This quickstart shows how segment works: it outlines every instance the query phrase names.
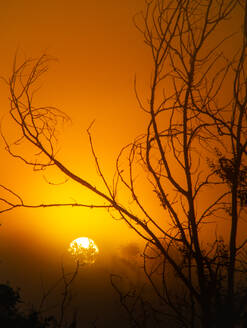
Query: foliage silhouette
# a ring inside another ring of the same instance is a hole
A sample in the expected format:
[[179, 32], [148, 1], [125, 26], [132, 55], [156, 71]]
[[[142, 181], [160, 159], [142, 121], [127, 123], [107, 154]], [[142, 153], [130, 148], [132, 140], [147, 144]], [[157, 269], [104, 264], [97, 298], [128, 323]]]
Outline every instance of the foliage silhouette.
[[39, 313], [33, 309], [30, 309], [28, 313], [24, 313], [18, 308], [18, 304], [22, 302], [19, 290], [15, 290], [7, 284], [0, 284], [0, 317], [1, 327], [6, 328], [44, 328], [53, 327], [54, 319], [53, 317], [50, 317], [42, 319]]

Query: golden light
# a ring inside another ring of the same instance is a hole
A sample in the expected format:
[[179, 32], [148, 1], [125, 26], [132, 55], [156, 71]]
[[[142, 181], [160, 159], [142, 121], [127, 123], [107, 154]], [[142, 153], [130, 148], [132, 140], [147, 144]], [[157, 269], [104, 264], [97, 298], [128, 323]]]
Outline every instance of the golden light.
[[92, 264], [94, 263], [99, 252], [99, 250], [97, 246], [93, 240], [89, 238], [85, 237], [81, 237], [72, 241], [68, 250], [70, 254], [74, 257], [75, 260], [80, 262], [80, 264]]

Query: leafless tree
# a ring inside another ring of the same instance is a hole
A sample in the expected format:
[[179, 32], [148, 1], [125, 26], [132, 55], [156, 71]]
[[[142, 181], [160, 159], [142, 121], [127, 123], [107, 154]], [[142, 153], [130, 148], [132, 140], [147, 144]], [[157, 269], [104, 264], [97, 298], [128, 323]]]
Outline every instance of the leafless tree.
[[[56, 317], [56, 319], [53, 315], [53, 326], [57, 328], [67, 328], [77, 327], [77, 312], [75, 309], [73, 314], [73, 318], [68, 319], [71, 314], [70, 303], [73, 297], [72, 294], [72, 286], [78, 274], [79, 269], [81, 265], [79, 261], [76, 261], [76, 265], [75, 269], [71, 272], [65, 272], [65, 268], [63, 263], [61, 263], [61, 277], [54, 283], [48, 288], [45, 287], [42, 280], [42, 287], [43, 293], [41, 298], [39, 307], [37, 312], [42, 315], [48, 313], [53, 310], [59, 308], [59, 313]], [[58, 301], [57, 299], [53, 304], [48, 306], [48, 299], [52, 296], [58, 292], [62, 294]]]
[[[44, 54], [37, 61], [27, 60], [21, 65], [14, 63], [13, 72], [8, 82], [10, 93], [10, 114], [20, 132], [20, 137], [15, 144], [17, 153], [3, 134], [7, 151], [13, 156], [20, 159], [37, 170], [54, 166], [69, 178], [98, 195], [103, 204], [25, 204], [20, 195], [4, 186], [0, 188], [15, 197], [16, 201], [11, 201], [6, 196], [1, 198], [3, 212], [19, 207], [73, 206], [92, 207], [105, 207], [123, 220], [147, 243], [143, 255], [145, 273], [159, 300], [159, 308], [169, 309], [169, 314], [180, 327], [244, 327], [247, 323], [246, 238], [239, 236], [239, 229], [246, 229], [247, 181], [247, 88], [246, 65], [247, 33], [247, 4], [240, 0], [147, 0], [145, 10], [135, 17], [135, 22], [150, 50], [153, 65], [148, 102], [144, 102], [138, 92], [138, 82], [135, 83], [136, 95], [141, 108], [147, 115], [147, 128], [144, 134], [122, 149], [116, 161], [116, 172], [112, 183], [106, 179], [96, 155], [90, 127], [88, 133], [93, 158], [105, 188], [101, 190], [90, 183], [86, 177], [76, 175], [57, 157], [56, 132], [60, 122], [68, 119], [67, 115], [52, 107], [35, 107], [33, 101], [36, 82], [47, 69], [50, 58]], [[160, 212], [153, 215], [140, 189], [147, 182], [150, 186], [150, 194], [158, 203]], [[221, 236], [220, 232], [215, 230], [215, 240], [207, 239], [206, 231], [215, 229], [215, 223], [223, 222], [229, 229], [229, 236]], [[230, 35], [226, 34], [226, 27], [237, 12], [241, 12], [243, 20], [238, 29]], [[235, 36], [239, 36], [239, 46], [229, 54], [224, 45]], [[125, 187], [133, 201], [132, 208], [121, 200], [121, 191]], [[34, 148], [34, 157], [24, 155], [21, 151], [22, 143], [27, 143]]]

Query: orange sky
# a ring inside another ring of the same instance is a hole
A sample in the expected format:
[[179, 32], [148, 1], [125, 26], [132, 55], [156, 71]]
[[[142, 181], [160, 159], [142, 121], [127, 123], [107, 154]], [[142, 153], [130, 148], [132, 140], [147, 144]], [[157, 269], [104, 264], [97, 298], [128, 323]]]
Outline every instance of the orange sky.
[[[92, 120], [96, 119], [93, 131], [97, 151], [108, 176], [111, 177], [114, 167], [114, 159], [122, 146], [129, 142], [138, 134], [142, 132], [145, 116], [138, 108], [133, 89], [134, 74], [141, 77], [145, 63], [143, 56], [145, 49], [139, 32], [135, 29], [132, 19], [133, 15], [141, 9], [142, 0], [118, 2], [112, 0], [103, 2], [73, 1], [11, 1], [1, 4], [1, 27], [2, 33], [0, 70], [2, 75], [9, 76], [15, 51], [17, 50], [20, 62], [26, 56], [36, 57], [45, 52], [57, 58], [58, 62], [51, 63], [50, 72], [42, 79], [43, 85], [37, 97], [38, 104], [56, 106], [66, 112], [72, 118], [72, 123], [64, 127], [60, 140], [60, 156], [68, 166], [80, 174], [80, 171], [93, 182], [98, 180], [93, 162], [88, 154], [89, 146], [86, 131]], [[118, 236], [119, 224], [115, 223], [104, 210], [89, 211], [68, 208], [36, 211], [18, 211], [18, 216], [22, 216], [21, 225], [16, 218], [17, 212], [8, 214], [1, 218], [4, 225], [2, 230], [6, 229], [18, 243], [26, 234], [30, 240], [39, 239], [46, 243], [67, 245], [71, 238], [87, 234], [97, 239], [99, 243], [110, 243], [116, 239], [120, 242], [134, 238], [128, 228], [122, 227]], [[19, 192], [24, 192], [27, 200], [46, 202], [52, 199], [68, 201], [80, 197], [90, 202], [91, 195], [74, 184], [59, 188], [48, 186], [40, 173], [34, 174], [30, 168], [25, 168], [23, 164], [10, 158], [7, 154], [3, 153], [5, 161], [1, 165], [4, 173], [2, 182]], [[1, 117], [8, 112], [7, 89], [3, 84], [0, 91], [1, 106]], [[15, 127], [10, 126], [8, 119], [4, 116], [5, 128], [14, 133]], [[49, 178], [54, 177], [54, 173], [44, 173]], [[17, 174], [8, 174], [10, 167]], [[59, 174], [55, 182], [64, 178]], [[22, 238], [17, 237], [21, 231]]]
[[[6, 77], [10, 75], [14, 55], [16, 51], [20, 62], [26, 57], [37, 57], [45, 52], [57, 58], [58, 62], [51, 63], [50, 71], [44, 76], [42, 87], [37, 96], [37, 102], [41, 105], [57, 106], [72, 118], [72, 123], [65, 125], [59, 139], [60, 152], [58, 156], [74, 172], [85, 177], [96, 186], [99, 180], [90, 152], [88, 139], [86, 131], [92, 121], [96, 119], [93, 129], [96, 150], [107, 177], [111, 179], [114, 172], [115, 159], [120, 149], [144, 131], [147, 118], [139, 108], [134, 92], [134, 76], [136, 75], [140, 92], [144, 94], [149, 86], [150, 67], [149, 54], [142, 37], [134, 26], [132, 19], [135, 13], [141, 11], [143, 0], [106, 0], [102, 1], [66, 0], [11, 0], [0, 3], [0, 28], [1, 33], [0, 52], [0, 75]], [[2, 215], [0, 221], [3, 225], [0, 229], [0, 264], [3, 258], [1, 279], [16, 279], [16, 284], [21, 285], [25, 279], [25, 270], [21, 269], [15, 273], [15, 265], [31, 267], [35, 262], [36, 266], [36, 278], [47, 264], [58, 268], [61, 261], [61, 257], [66, 251], [71, 240], [81, 236], [87, 236], [95, 240], [104, 259], [107, 254], [112, 258], [121, 252], [123, 245], [137, 241], [136, 234], [123, 223], [113, 220], [106, 210], [66, 208], [52, 209], [30, 210], [19, 209]], [[3, 149], [3, 142], [0, 140], [0, 157], [1, 183], [21, 194], [27, 202], [36, 203], [84, 201], [88, 203], [95, 201], [94, 196], [74, 183], [69, 182], [61, 187], [48, 186], [43, 177], [43, 173], [34, 172], [22, 162], [12, 159]], [[3, 121], [3, 131], [11, 136], [15, 136], [15, 127], [11, 124], [7, 115], [9, 107], [7, 86], [0, 82], [0, 117]], [[63, 180], [63, 176], [51, 170], [44, 173], [46, 178], [56, 183]]]
[[[0, 76], [8, 77], [11, 73], [13, 60], [16, 50], [20, 62], [26, 57], [38, 57], [44, 52], [57, 58], [58, 62], [52, 63], [49, 71], [42, 80], [42, 87], [37, 96], [37, 102], [41, 105], [55, 106], [66, 112], [72, 119], [72, 123], [65, 126], [60, 136], [60, 156], [69, 167], [77, 173], [82, 172], [93, 184], [99, 183], [93, 160], [89, 155], [89, 144], [86, 130], [92, 121], [96, 119], [93, 131], [97, 152], [108, 177], [112, 178], [114, 167], [114, 160], [122, 146], [131, 141], [134, 137], [142, 132], [146, 117], [138, 108], [133, 86], [135, 73], [139, 80], [150, 73], [145, 71], [148, 55], [141, 36], [134, 26], [132, 16], [141, 9], [143, 0], [116, 1], [112, 0], [101, 1], [29, 0], [12, 0], [0, 2], [0, 27], [1, 32], [0, 53]], [[32, 301], [32, 290], [40, 287], [40, 276], [45, 275], [47, 270], [59, 272], [62, 255], [66, 253], [71, 240], [81, 236], [87, 236], [93, 238], [99, 247], [102, 258], [99, 262], [102, 267], [108, 255], [106, 273], [116, 254], [121, 257], [122, 247], [136, 240], [135, 234], [125, 224], [113, 220], [106, 210], [95, 210], [68, 208], [31, 210], [18, 209], [1, 216], [0, 245], [1, 274], [0, 280], [4, 281], [8, 280], [21, 287], [25, 296]], [[72, 182], [60, 187], [49, 186], [45, 181], [42, 173], [33, 172], [31, 167], [26, 167], [22, 162], [12, 159], [3, 149], [3, 143], [1, 139], [0, 144], [0, 155], [1, 183], [22, 194], [25, 200], [34, 204], [52, 201], [61, 202], [83, 201], [87, 203], [93, 202], [94, 196]], [[0, 116], [3, 121], [3, 129], [9, 135], [14, 138], [16, 128], [11, 124], [7, 115], [9, 108], [7, 86], [1, 82], [0, 87]], [[44, 173], [47, 178], [59, 183], [64, 177], [51, 170]], [[104, 277], [108, 281], [108, 272]]]

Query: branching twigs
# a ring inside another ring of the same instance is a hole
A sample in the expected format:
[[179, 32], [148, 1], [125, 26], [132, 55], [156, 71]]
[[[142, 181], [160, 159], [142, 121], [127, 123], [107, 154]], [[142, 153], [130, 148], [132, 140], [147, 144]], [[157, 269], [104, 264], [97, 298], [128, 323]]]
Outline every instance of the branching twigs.
[[[61, 266], [61, 270], [62, 276], [50, 287], [46, 291], [42, 283], [43, 290], [43, 294], [40, 303], [39, 307], [39, 311], [41, 314], [59, 307], [59, 315], [56, 321], [56, 327], [62, 328], [68, 327], [69, 326], [65, 323], [66, 311], [70, 301], [71, 295], [71, 289], [72, 285], [78, 274], [79, 269], [80, 265], [79, 261], [77, 261], [76, 266], [73, 272], [66, 273], [62, 262]], [[55, 300], [55, 304], [47, 308], [47, 304], [49, 297], [53, 296], [54, 292], [62, 285], [62, 296], [61, 300], [59, 299]], [[76, 323], [76, 313], [75, 311], [72, 321], [71, 325], [69, 327]]]
[[59, 318], [57, 327], [60, 328], [61, 328], [64, 322], [65, 312], [69, 301], [69, 294], [71, 286], [76, 277], [77, 276], [80, 264], [79, 261], [77, 261], [76, 266], [76, 268], [73, 274], [68, 278], [68, 274], [65, 273], [63, 263], [61, 267], [62, 273], [62, 278], [64, 286], [63, 295], [60, 307], [60, 320]]
[[3, 209], [0, 209], [0, 213], [2, 213], [7, 212], [16, 208], [38, 208], [59, 207], [76, 207], [97, 208], [104, 208], [108, 209], [114, 207], [110, 205], [85, 204], [73, 202], [74, 203], [57, 203], [39, 204], [35, 205], [29, 204], [25, 204], [23, 200], [20, 195], [17, 194], [12, 190], [3, 185], [0, 185], [0, 190], [1, 188], [6, 191], [11, 195], [9, 196], [15, 196], [13, 197], [17, 199], [17, 202], [15, 201], [8, 200], [8, 196], [2, 197], [0, 197], [0, 204], [2, 203], [4, 207]]

